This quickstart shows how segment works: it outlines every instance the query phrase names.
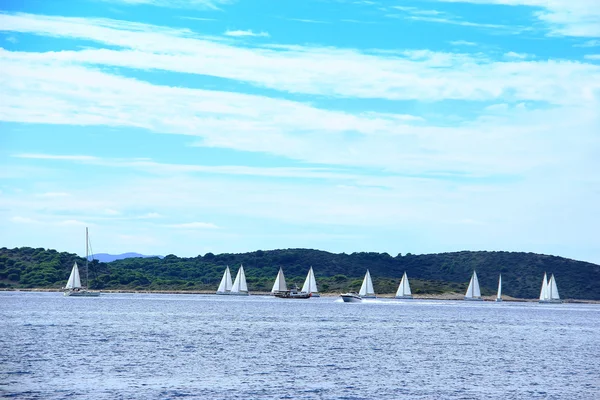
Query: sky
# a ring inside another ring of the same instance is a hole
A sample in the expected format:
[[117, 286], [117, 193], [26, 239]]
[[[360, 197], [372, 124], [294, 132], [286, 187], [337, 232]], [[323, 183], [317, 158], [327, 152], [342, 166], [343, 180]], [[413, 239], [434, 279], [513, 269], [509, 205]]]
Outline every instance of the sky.
[[85, 255], [85, 227], [89, 227], [92, 252], [117, 254], [132, 251], [148, 254], [188, 256], [286, 248], [313, 248], [339, 253], [366, 251], [421, 254], [468, 250], [535, 252], [600, 263], [600, 3], [596, 0], [437, 0], [403, 1], [319, 0], [81, 0], [77, 1], [7, 0], [0, 3], [0, 247], [44, 247]]

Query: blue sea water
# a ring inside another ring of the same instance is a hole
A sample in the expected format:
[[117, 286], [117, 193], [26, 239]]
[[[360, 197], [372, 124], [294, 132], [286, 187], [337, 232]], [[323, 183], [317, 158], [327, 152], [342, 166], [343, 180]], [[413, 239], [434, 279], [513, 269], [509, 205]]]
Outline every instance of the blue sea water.
[[541, 305], [536, 303], [372, 300], [357, 304], [343, 303], [336, 298], [280, 299], [263, 296], [237, 297], [206, 295], [110, 294], [95, 298], [64, 297], [58, 293], [0, 292], [0, 396], [23, 399], [168, 399], [175, 398], [234, 399], [600, 399], [600, 305], [569, 304]]

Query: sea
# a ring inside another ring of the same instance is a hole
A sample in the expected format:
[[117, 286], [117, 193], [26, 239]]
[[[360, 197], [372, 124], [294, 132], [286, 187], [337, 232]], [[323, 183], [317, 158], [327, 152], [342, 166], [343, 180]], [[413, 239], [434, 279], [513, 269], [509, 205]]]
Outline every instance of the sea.
[[97, 298], [64, 297], [61, 293], [31, 292], [0, 292], [0, 397], [22, 399], [450, 399], [600, 399], [600, 304], [556, 304], [374, 299], [357, 304], [343, 303], [339, 297], [284, 299], [256, 295], [247, 297], [187, 294], [105, 294]]

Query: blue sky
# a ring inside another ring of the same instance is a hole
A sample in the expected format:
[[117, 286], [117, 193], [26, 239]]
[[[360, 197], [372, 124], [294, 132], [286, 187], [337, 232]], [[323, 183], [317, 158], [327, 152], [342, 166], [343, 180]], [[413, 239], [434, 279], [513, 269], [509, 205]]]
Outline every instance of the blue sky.
[[506, 250], [544, 253], [600, 263], [600, 4], [595, 0], [272, 1], [226, 0], [85, 0], [77, 1], [2, 1], [0, 17], [0, 244], [7, 247], [30, 246], [85, 253], [84, 227], [89, 226], [94, 252], [194, 255], [298, 247], [340, 252], [370, 251], [414, 254], [466, 250]]

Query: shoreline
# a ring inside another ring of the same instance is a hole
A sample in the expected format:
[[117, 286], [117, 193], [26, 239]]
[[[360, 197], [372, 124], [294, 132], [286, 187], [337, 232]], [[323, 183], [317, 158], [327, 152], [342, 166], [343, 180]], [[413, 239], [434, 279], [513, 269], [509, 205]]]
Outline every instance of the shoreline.
[[[216, 295], [215, 291], [210, 290], [139, 290], [117, 289], [98, 290], [100, 293], [113, 294], [190, 294]], [[459, 293], [444, 293], [442, 294], [413, 294], [413, 300], [463, 300], [465, 294]], [[19, 291], [24, 292], [63, 292], [63, 289], [43, 288], [0, 288], [0, 291], [11, 292]], [[563, 299], [563, 303], [572, 304], [600, 304], [600, 300], [572, 299]], [[538, 302], [538, 299], [531, 299], [515, 298], [508, 296], [503, 296], [503, 302]], [[341, 293], [320, 293], [320, 297], [332, 298], [339, 297]], [[382, 294], [377, 296], [377, 298], [384, 299], [394, 299], [394, 293], [390, 294]], [[269, 296], [271, 292], [251, 292], [250, 295], [261, 296]], [[495, 302], [495, 296], [482, 296], [483, 300], [489, 302]]]

